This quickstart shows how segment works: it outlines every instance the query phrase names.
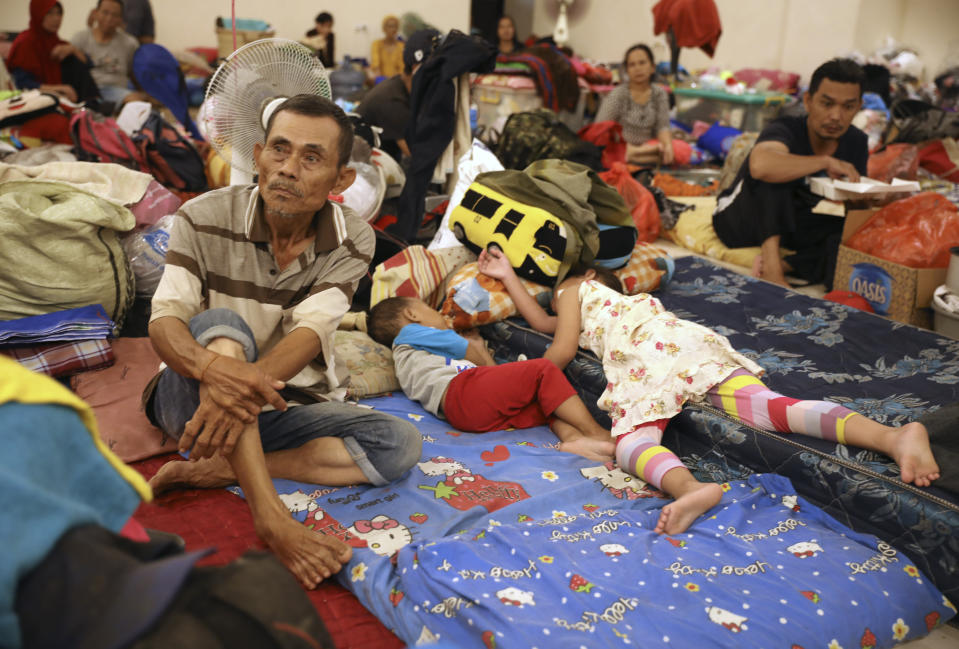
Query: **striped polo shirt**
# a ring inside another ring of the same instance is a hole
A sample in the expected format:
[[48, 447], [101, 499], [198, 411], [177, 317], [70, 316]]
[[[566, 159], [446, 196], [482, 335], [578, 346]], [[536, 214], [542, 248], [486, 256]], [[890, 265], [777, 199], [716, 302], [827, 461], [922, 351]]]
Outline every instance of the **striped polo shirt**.
[[[242, 316], [252, 330], [261, 356], [293, 330], [304, 326], [314, 331], [322, 343], [322, 354], [286, 383], [292, 394], [305, 392], [315, 400], [344, 399], [349, 372], [334, 359], [334, 332], [348, 309], [359, 279], [367, 272], [376, 245], [372, 228], [346, 208], [328, 201], [314, 219], [315, 241], [283, 270], [279, 269], [271, 249], [269, 231], [256, 185], [228, 187], [211, 191], [184, 204], [177, 213], [171, 229], [165, 269], [152, 301], [151, 321], [172, 315], [187, 324], [194, 315], [211, 308], [228, 308]], [[291, 401], [303, 403], [311, 399], [285, 396]]]

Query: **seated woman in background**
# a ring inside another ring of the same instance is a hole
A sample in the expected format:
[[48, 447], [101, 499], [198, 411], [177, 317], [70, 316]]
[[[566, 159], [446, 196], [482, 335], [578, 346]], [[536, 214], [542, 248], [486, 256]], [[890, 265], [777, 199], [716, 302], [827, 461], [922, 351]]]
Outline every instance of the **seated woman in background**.
[[59, 38], [57, 34], [63, 18], [63, 6], [56, 0], [30, 0], [30, 27], [18, 35], [12, 44], [7, 60], [7, 65], [17, 87], [21, 89], [36, 89], [61, 96], [73, 102], [93, 100], [99, 98], [99, 91], [89, 72], [87, 57], [79, 48]]
[[497, 48], [499, 52], [505, 54], [514, 53], [523, 47], [522, 43], [516, 38], [516, 28], [515, 23], [512, 17], [508, 15], [504, 15], [499, 20], [497, 26]]
[[622, 127], [622, 133], [627, 145], [626, 162], [644, 165], [671, 164], [675, 161], [674, 145], [670, 131], [668, 98], [665, 90], [651, 83], [655, 70], [654, 57], [649, 47], [644, 44], [637, 44], [627, 49], [623, 63], [627, 80], [608, 94], [598, 111], [594, 122], [617, 121]]
[[304, 42], [314, 50], [324, 67], [331, 68], [335, 65], [334, 34], [332, 30], [333, 26], [333, 18], [331, 14], [325, 11], [318, 14], [315, 19], [315, 27], [306, 32]]
[[399, 19], [392, 15], [387, 15], [382, 22], [382, 29], [384, 33], [384, 38], [375, 40], [371, 47], [371, 63], [370, 72], [373, 80], [382, 77], [389, 78], [399, 74], [404, 70], [403, 55], [404, 43], [396, 37], [399, 31]]

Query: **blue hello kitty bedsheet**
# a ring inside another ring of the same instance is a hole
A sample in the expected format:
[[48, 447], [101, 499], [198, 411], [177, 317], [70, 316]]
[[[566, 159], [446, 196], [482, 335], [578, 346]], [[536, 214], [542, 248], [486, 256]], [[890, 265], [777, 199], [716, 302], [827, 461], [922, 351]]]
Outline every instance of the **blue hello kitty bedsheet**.
[[666, 495], [611, 466], [556, 451], [557, 440], [546, 427], [476, 435], [454, 430], [400, 394], [366, 401], [365, 405], [413, 421], [423, 434], [423, 460], [401, 480], [384, 487], [329, 488], [277, 480], [277, 489], [295, 517], [317, 531], [339, 536], [354, 546], [353, 558], [337, 577], [388, 627], [409, 645], [432, 644], [456, 648], [668, 646], [685, 647], [888, 647], [923, 635], [955, 614], [955, 608], [903, 554], [874, 537], [853, 532], [796, 495], [788, 479], [769, 474], [725, 484], [722, 502], [681, 535], [667, 536], [652, 533]]

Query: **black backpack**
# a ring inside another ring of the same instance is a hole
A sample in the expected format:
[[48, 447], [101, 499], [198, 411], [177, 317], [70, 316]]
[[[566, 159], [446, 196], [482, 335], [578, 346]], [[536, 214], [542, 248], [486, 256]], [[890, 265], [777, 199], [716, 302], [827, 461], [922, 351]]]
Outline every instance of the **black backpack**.
[[208, 189], [204, 160], [192, 142], [184, 136], [158, 113], [153, 111], [133, 138], [146, 161], [150, 172], [161, 184], [181, 191], [194, 192], [202, 192]]
[[494, 153], [506, 169], [523, 169], [536, 160], [551, 158], [563, 159], [583, 164], [597, 171], [602, 170], [601, 159], [602, 150], [595, 145], [579, 138], [577, 134], [559, 120], [553, 111], [542, 108], [534, 111], [515, 113], [508, 118], [496, 143]]

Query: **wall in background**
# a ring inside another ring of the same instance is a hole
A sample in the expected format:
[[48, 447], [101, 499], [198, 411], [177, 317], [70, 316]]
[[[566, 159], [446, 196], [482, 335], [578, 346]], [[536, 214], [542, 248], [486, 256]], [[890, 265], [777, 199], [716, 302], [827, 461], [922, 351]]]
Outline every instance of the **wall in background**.
[[[716, 66], [727, 69], [750, 67], [776, 68], [800, 73], [805, 80], [823, 60], [857, 50], [868, 55], [890, 38], [917, 49], [927, 68], [926, 75], [928, 79], [940, 71], [948, 54], [954, 51], [953, 62], [959, 65], [959, 0], [716, 0], [723, 28], [715, 56], [711, 59], [699, 50], [683, 49], [679, 61], [690, 70]], [[618, 61], [627, 47], [636, 42], [644, 42], [652, 46], [658, 59], [668, 59], [664, 35], [653, 36], [652, 8], [657, 0], [574, 0], [572, 11], [575, 17], [570, 23], [571, 47], [582, 56], [600, 61]], [[556, 0], [535, 0], [532, 30], [539, 35], [551, 34], [555, 24]]]
[[[954, 62], [959, 63], [959, 0], [716, 0], [724, 30], [714, 60], [698, 50], [683, 49], [680, 60], [687, 68], [698, 69], [714, 65], [729, 69], [748, 67], [777, 68], [797, 72], [806, 80], [813, 69], [825, 59], [855, 50], [870, 54], [890, 38], [918, 49], [927, 68], [926, 77], [934, 77], [952, 51]], [[385, 14], [413, 11], [443, 31], [455, 28], [468, 32], [470, 16], [470, 0], [366, 0], [315, 2], [291, 0], [270, 4], [252, 0], [236, 0], [237, 16], [271, 21], [279, 37], [298, 38], [311, 26], [314, 15], [325, 8], [334, 15], [338, 55], [368, 56], [371, 41], [381, 36], [380, 22]], [[629, 44], [642, 41], [654, 46], [657, 58], [668, 59], [664, 36], [653, 36], [651, 8], [657, 0], [574, 0], [570, 27], [572, 48], [584, 57], [600, 61], [618, 61]], [[216, 45], [214, 22], [217, 16], [229, 16], [230, 1], [153, 0], [160, 42], [171, 49]], [[515, 16], [521, 39], [531, 32], [541, 36], [553, 33], [557, 0], [505, 0], [505, 11]], [[0, 29], [20, 30], [28, 24], [28, 0], [3, 0], [0, 4]], [[62, 0], [66, 10], [61, 36], [68, 38], [84, 26], [85, 17], [95, 1]]]
[[[313, 26], [313, 20], [320, 11], [329, 11], [334, 17], [334, 30], [336, 37], [336, 55], [339, 60], [345, 54], [368, 58], [372, 41], [382, 37], [381, 23], [384, 16], [409, 11], [415, 12], [444, 32], [454, 28], [469, 31], [470, 3], [466, 0], [381, 0], [326, 1], [286, 0], [267, 2], [252, 0], [235, 0], [237, 18], [251, 18], [265, 20], [275, 28], [276, 36], [297, 39]], [[157, 27], [158, 41], [169, 49], [183, 49], [195, 46], [216, 47], [217, 41], [214, 27], [217, 16], [230, 17], [231, 2], [227, 0], [151, 0]], [[68, 40], [79, 30], [85, 28], [85, 21], [90, 9], [96, 5], [95, 0], [61, 0], [65, 10], [60, 36]], [[29, 23], [28, 0], [1, 0], [0, 5], [0, 30], [23, 30]]]

